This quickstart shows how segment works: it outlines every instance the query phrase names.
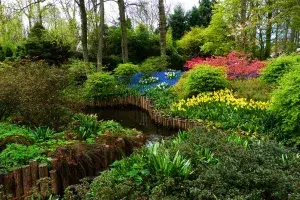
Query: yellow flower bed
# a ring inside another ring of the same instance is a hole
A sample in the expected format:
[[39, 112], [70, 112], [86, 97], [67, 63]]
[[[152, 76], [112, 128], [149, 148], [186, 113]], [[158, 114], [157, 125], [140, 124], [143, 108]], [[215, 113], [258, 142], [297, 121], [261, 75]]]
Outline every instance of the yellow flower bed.
[[172, 104], [172, 110], [185, 111], [186, 111], [186, 108], [193, 107], [206, 103], [220, 103], [225, 104], [225, 105], [234, 107], [235, 110], [242, 108], [243, 109], [255, 109], [264, 110], [268, 108], [270, 104], [269, 102], [256, 101], [252, 100], [249, 101], [245, 98], [239, 98], [235, 97], [233, 92], [228, 89], [224, 89], [226, 90], [221, 90], [213, 92], [200, 93], [200, 94], [195, 97], [195, 96], [186, 100], [181, 100], [177, 103]]

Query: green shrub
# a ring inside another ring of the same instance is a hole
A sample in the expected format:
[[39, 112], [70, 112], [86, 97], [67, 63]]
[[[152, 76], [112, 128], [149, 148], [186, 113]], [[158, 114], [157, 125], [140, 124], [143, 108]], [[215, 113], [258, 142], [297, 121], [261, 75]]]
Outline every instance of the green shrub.
[[277, 113], [282, 119], [282, 127], [286, 134], [284, 137], [290, 138], [293, 132], [299, 136], [300, 130], [300, 86], [299, 88], [300, 82], [300, 65], [299, 63], [296, 69], [284, 75], [279, 82], [279, 88], [275, 90], [272, 94], [272, 99], [271, 110]]
[[84, 89], [86, 98], [91, 99], [97, 100], [98, 99], [105, 99], [113, 96], [118, 94], [120, 91], [116, 78], [109, 73], [103, 72], [98, 72], [88, 76], [88, 78], [84, 85]]
[[123, 64], [119, 64], [117, 68], [114, 71], [115, 76], [119, 78], [125, 82], [123, 83], [129, 83], [131, 78], [134, 74], [138, 73], [139, 69], [139, 67], [138, 66], [131, 63], [127, 63]]
[[48, 127], [36, 127], [33, 131], [32, 129], [32, 134], [36, 142], [43, 142], [50, 139], [55, 133], [53, 130]]
[[193, 69], [189, 71], [188, 71], [186, 75], [182, 76], [178, 83], [175, 85], [174, 90], [175, 91], [179, 98], [184, 98], [199, 94], [199, 93], [223, 89], [227, 87], [228, 83], [227, 78], [226, 80], [226, 75], [223, 69], [206, 65], [199, 65]]
[[58, 66], [66, 62], [70, 56], [70, 47], [65, 45], [62, 41], [56, 41], [50, 38], [47, 30], [46, 30], [41, 23], [36, 23], [32, 29], [30, 31], [28, 39], [26, 40], [24, 45], [25, 47], [25, 55], [29, 57], [31, 59], [35, 61], [45, 60], [48, 64], [52, 65], [56, 65]]
[[[276, 143], [269, 141], [261, 141], [245, 137], [231, 136], [230, 138], [223, 132], [216, 130], [210, 130], [197, 128], [190, 131], [186, 138], [180, 141], [180, 145], [174, 145], [172, 141], [150, 147], [151, 151], [145, 148], [129, 157], [115, 163], [112, 169], [103, 173], [94, 180], [86, 197], [91, 200], [110, 199], [178, 199], [272, 199], [277, 200], [294, 199], [298, 199], [300, 194], [300, 189], [298, 185], [300, 168], [299, 167], [300, 162], [298, 154], [291, 149], [282, 148]], [[184, 168], [183, 166], [190, 166], [186, 173], [192, 175], [183, 179], [182, 175], [187, 174], [181, 173]], [[175, 158], [178, 151], [184, 160]], [[188, 160], [192, 162], [187, 165], [183, 164]]]
[[203, 56], [206, 55], [202, 52], [201, 51], [201, 47], [204, 43], [204, 40], [203, 35], [204, 29], [199, 27], [192, 27], [190, 31], [185, 34], [177, 43], [180, 51], [189, 58], [195, 57], [198, 56]]
[[46, 64], [42, 62], [20, 64], [13, 68], [6, 68], [0, 71], [0, 117], [16, 116], [20, 122], [33, 126], [47, 126], [56, 129], [67, 123], [68, 116], [64, 107], [64, 102], [61, 95], [61, 91], [67, 86], [68, 80], [65, 71], [55, 68], [51, 68]]
[[270, 84], [277, 83], [282, 78], [284, 74], [292, 70], [297, 63], [300, 63], [300, 55], [291, 55], [287, 56], [282, 56], [275, 59], [271, 61], [263, 71], [261, 79]]
[[148, 74], [152, 72], [161, 71], [167, 69], [169, 66], [168, 57], [166, 56], [164, 57], [151, 57], [147, 59], [141, 64], [140, 69], [141, 72], [144, 73]]
[[76, 114], [73, 118], [74, 120], [73, 124], [73, 128], [78, 135], [78, 138], [82, 140], [86, 140], [94, 135], [95, 135], [98, 133], [99, 129], [99, 124], [97, 120], [97, 116], [95, 115]]
[[96, 72], [96, 67], [92, 64], [94, 63], [89, 63], [79, 60], [74, 60], [70, 65], [69, 69], [68, 69], [70, 73], [71, 77], [71, 79], [74, 85], [83, 85], [83, 84], [87, 79], [88, 75], [92, 74], [92, 73]]
[[25, 146], [18, 144], [11, 144], [6, 146], [8, 147], [0, 153], [0, 169], [1, 173], [6, 173], [12, 170], [24, 166], [22, 165], [26, 165], [32, 160], [36, 160], [45, 162], [47, 157], [43, 156], [43, 155], [39, 148], [39, 147], [33, 145], [31, 146]]
[[237, 97], [251, 99], [257, 101], [266, 101], [270, 100], [270, 94], [272, 90], [273, 89], [271, 85], [264, 82], [260, 79], [258, 78], [254, 78], [252, 79], [240, 80], [236, 79], [230, 81], [230, 88], [234, 91], [237, 96]]

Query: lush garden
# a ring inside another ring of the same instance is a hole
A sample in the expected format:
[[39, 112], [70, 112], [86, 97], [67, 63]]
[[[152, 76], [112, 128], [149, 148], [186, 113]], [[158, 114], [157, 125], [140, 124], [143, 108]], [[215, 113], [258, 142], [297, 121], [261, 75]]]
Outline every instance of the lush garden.
[[[151, 3], [138, 0], [130, 2], [118, 1], [119, 14], [118, 21], [105, 22], [104, 0], [60, 1], [59, 6], [47, 0], [6, 2], [0, 1], [0, 199], [25, 198], [29, 200], [54, 199], [78, 200], [151, 199], [178, 200], [183, 199], [265, 199], [269, 200], [300, 199], [300, 56], [299, 3], [295, 0], [286, 1], [282, 0], [261, 2], [224, 0], [220, 1], [203, 0], [187, 12], [178, 5], [166, 16], [168, 6], [161, 0]], [[152, 120], [159, 123], [156, 117], [169, 120], [156, 125], [170, 126], [170, 122], [184, 122], [194, 125], [180, 130], [171, 138], [146, 145], [147, 135], [138, 130], [122, 126], [122, 121], [104, 121], [95, 114], [86, 114], [87, 107], [95, 109], [116, 102], [124, 102], [113, 109], [120, 109], [124, 106], [147, 111]], [[140, 103], [145, 110], [133, 106], [132, 99], [146, 100]], [[36, 162], [39, 172], [32, 169], [32, 162]], [[34, 173], [43, 179], [34, 181]], [[42, 174], [44, 166], [47, 174]], [[157, 114], [153, 118], [152, 111]]]

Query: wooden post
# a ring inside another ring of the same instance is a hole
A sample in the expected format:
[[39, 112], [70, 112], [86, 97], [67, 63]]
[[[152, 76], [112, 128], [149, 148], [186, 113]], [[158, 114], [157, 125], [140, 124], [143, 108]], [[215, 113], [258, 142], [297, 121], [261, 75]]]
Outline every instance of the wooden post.
[[15, 181], [13, 172], [10, 172], [4, 176], [4, 188], [6, 196], [10, 195], [14, 195], [15, 193], [15, 191], [13, 190], [15, 187]]
[[[48, 168], [46, 164], [40, 164], [39, 167], [39, 179], [45, 178], [48, 177]], [[40, 185], [40, 189], [42, 197], [44, 197], [44, 199], [47, 195], [48, 184], [46, 183], [41, 183]]]
[[22, 176], [22, 169], [20, 168], [13, 171], [15, 181], [16, 191], [16, 196], [17, 198], [21, 198], [24, 193], [23, 187]]
[[58, 179], [57, 172], [56, 170], [52, 170], [49, 172], [50, 174], [51, 181], [52, 193], [56, 195], [59, 193], [59, 184]]
[[29, 162], [31, 173], [31, 175], [32, 185], [36, 185], [36, 181], [38, 180], [38, 162], [36, 161], [31, 161]]
[[24, 195], [26, 196], [30, 191], [32, 187], [32, 178], [31, 174], [30, 165], [25, 165], [27, 166], [22, 167], [23, 181], [23, 185]]

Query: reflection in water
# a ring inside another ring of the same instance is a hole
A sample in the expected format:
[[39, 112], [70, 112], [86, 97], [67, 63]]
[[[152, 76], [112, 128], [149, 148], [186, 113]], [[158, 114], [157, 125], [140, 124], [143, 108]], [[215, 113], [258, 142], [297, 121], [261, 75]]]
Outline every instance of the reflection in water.
[[148, 135], [149, 138], [148, 141], [150, 143], [160, 140], [163, 138], [168, 138], [176, 134], [179, 131], [175, 129], [171, 129], [164, 127], [160, 126], [154, 123], [147, 112], [135, 107], [117, 107], [95, 108], [89, 108], [85, 110], [85, 113], [90, 114], [97, 114], [99, 120], [113, 120], [120, 123], [123, 127], [128, 128], [134, 128]]

